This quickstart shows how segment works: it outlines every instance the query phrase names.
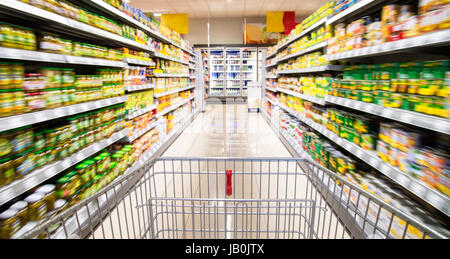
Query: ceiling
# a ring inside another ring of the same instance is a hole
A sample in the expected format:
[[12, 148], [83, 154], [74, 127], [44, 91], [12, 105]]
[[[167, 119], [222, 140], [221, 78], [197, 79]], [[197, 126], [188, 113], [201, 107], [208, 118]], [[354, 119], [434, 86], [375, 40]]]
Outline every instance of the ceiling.
[[225, 17], [264, 17], [267, 11], [295, 11], [297, 16], [305, 16], [310, 15], [329, 0], [130, 0], [129, 4], [146, 12], [161, 13], [188, 13], [190, 18]]

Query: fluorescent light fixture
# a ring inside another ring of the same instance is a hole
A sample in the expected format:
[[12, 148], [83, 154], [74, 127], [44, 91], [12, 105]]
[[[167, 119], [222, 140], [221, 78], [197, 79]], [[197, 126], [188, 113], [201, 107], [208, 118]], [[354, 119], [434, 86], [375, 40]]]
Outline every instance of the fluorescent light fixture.
[[162, 14], [160, 13], [154, 13], [153, 15], [156, 17], [161, 17]]
[[232, 3], [233, 0], [227, 0], [227, 3]]

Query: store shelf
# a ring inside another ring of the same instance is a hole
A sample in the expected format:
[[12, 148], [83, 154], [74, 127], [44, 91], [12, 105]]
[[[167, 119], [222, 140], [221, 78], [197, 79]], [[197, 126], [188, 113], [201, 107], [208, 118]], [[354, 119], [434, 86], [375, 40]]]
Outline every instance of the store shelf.
[[167, 60], [168, 60], [180, 63], [185, 65], [189, 65], [189, 62], [186, 62], [179, 59], [173, 58], [169, 56], [164, 55], [156, 52], [155, 51], [152, 55], [155, 57], [160, 58]]
[[437, 117], [410, 111], [400, 109], [385, 107], [371, 103], [362, 102], [344, 98], [331, 96], [326, 96], [325, 100], [327, 102], [350, 108], [383, 117], [389, 119], [409, 124], [415, 126], [439, 132], [450, 135], [450, 120], [448, 119]]
[[296, 35], [292, 38], [278, 47], [272, 54], [267, 56], [267, 58], [269, 58], [273, 56], [277, 53], [282, 49], [283, 49], [289, 45], [302, 37], [312, 31], [316, 29], [320, 26], [325, 24], [327, 20], [327, 17], [325, 17], [323, 18], [300, 33]]
[[301, 120], [312, 128], [357, 157], [392, 180], [435, 208], [439, 210], [448, 216], [450, 216], [450, 201], [448, 197], [432, 189], [415, 179], [409, 176], [397, 168], [394, 167], [389, 164], [382, 161], [378, 156], [375, 151], [367, 151], [353, 143], [341, 138], [321, 125], [316, 123], [302, 115], [279, 103], [279, 107]]
[[188, 74], [176, 74], [160, 73], [154, 73], [155, 78], [156, 77], [164, 78], [168, 78], [185, 77], [190, 77], [190, 75]]
[[138, 91], [151, 89], [155, 87], [154, 86], [153, 84], [148, 84], [144, 85], [137, 85], [125, 86], [125, 90], [128, 92]]
[[29, 125], [60, 118], [93, 110], [125, 102], [129, 98], [126, 96], [122, 96], [113, 98], [112, 98], [89, 102], [66, 106], [53, 109], [45, 110], [41, 111], [22, 114], [3, 118], [0, 118], [0, 132]]
[[273, 105], [276, 106], [278, 106], [278, 102], [276, 101], [274, 101], [266, 97], [265, 99]]
[[188, 87], [177, 89], [175, 89], [173, 90], [160, 93], [158, 93], [154, 94], [154, 97], [158, 98], [168, 95], [184, 91], [195, 88], [195, 86], [188, 86]]
[[296, 52], [281, 58], [277, 59], [276, 62], [279, 63], [286, 60], [290, 60], [289, 59], [304, 55], [304, 54], [327, 47], [328, 43], [326, 40], [325, 42], [319, 43], [315, 45], [301, 51]]
[[168, 113], [184, 105], [196, 97], [193, 96], [177, 104], [171, 106], [163, 111], [157, 113], [158, 118], [159, 117], [163, 116]]
[[278, 89], [276, 88], [266, 86], [265, 89], [268, 90], [272, 91], [273, 92], [278, 92]]
[[[94, 226], [96, 222], [100, 222], [101, 218], [100, 215], [107, 215], [111, 211], [106, 207], [108, 199], [113, 201], [116, 197], [116, 194], [129, 191], [122, 188], [131, 188], [135, 185], [122, 181], [127, 178], [148, 163], [158, 157], [169, 147], [196, 116], [198, 115], [199, 111], [196, 111], [188, 118], [180, 123], [180, 124], [167, 135], [166, 135], [148, 151], [141, 155], [139, 159], [120, 176], [115, 179], [110, 185], [114, 185], [119, 182], [123, 182], [123, 184], [117, 185], [118, 187], [108, 191], [100, 190], [99, 193], [103, 192], [103, 194], [96, 199], [93, 200], [78, 210], [76, 218], [73, 216], [65, 221], [65, 226], [59, 227], [51, 237], [53, 239], [62, 239], [67, 238], [66, 235], [70, 236], [74, 234], [79, 235], [84, 233], [88, 234], [90, 223]], [[131, 180], [134, 178], [128, 178]]]
[[344, 71], [344, 67], [339, 65], [326, 65], [324, 66], [313, 67], [307, 68], [298, 69], [288, 70], [283, 70], [277, 71], [277, 74], [294, 74], [307, 73], [316, 72], [335, 71]]
[[282, 88], [277, 88], [278, 91], [281, 92], [288, 94], [292, 96], [295, 96], [302, 99], [318, 104], [323, 106], [324, 104], [325, 106], [325, 100], [324, 98], [320, 98], [307, 95], [298, 93], [298, 92], [293, 91], [284, 89]]
[[125, 38], [116, 34], [111, 33], [103, 30], [71, 19], [33, 6], [16, 0], [9, 0], [7, 1], [0, 1], [0, 8], [8, 10], [18, 15], [35, 19], [46, 22], [53, 22], [55, 27], [61, 27], [65, 29], [65, 30], [69, 29], [71, 31], [84, 34], [94, 38], [99, 38], [103, 40], [111, 41], [142, 50], [151, 51], [150, 47]]
[[125, 62], [129, 64], [138, 65], [154, 67], [156, 64], [153, 62], [151, 62], [143, 60], [129, 58], [125, 58], [124, 61]]
[[276, 75], [266, 75], [266, 79], [276, 79], [279, 77]]
[[150, 112], [157, 108], [156, 104], [152, 104], [154, 105], [150, 105], [150, 106], [143, 109], [138, 110], [132, 113], [127, 116], [127, 120], [130, 120], [145, 114]]
[[343, 60], [355, 58], [375, 56], [393, 54], [404, 51], [410, 51], [411, 49], [425, 47], [435, 46], [446, 45], [450, 44], [450, 29], [446, 29], [441, 31], [433, 32], [418, 36], [401, 40], [383, 43], [378, 45], [352, 50], [330, 55], [327, 56], [327, 60], [331, 61], [338, 60]]
[[271, 64], [265, 66], [265, 68], [273, 67], [278, 65], [277, 61], [273, 61], [275, 62]]
[[16, 60], [31, 61], [53, 63], [64, 63], [86, 65], [98, 66], [111, 67], [123, 67], [126, 65], [122, 62], [96, 58], [82, 57], [49, 53], [45, 52], [34, 51], [1, 47], [0, 48], [0, 59], [9, 59]]
[[145, 128], [136, 132], [135, 132], [131, 135], [126, 138], [128, 142], [132, 142], [140, 137], [152, 129], [156, 127], [157, 123], [152, 123]]
[[367, 10], [376, 4], [384, 2], [381, 0], [361, 0], [361, 1], [353, 5], [341, 12], [331, 17], [326, 21], [326, 25], [328, 25], [336, 23], [343, 21], [349, 17], [363, 12]]
[[24, 178], [13, 182], [1, 188], [0, 189], [0, 206], [20, 195], [28, 191], [49, 179], [55, 176], [74, 165], [107, 147], [128, 135], [128, 130], [125, 129], [114, 134], [109, 138], [93, 144], [87, 147], [67, 158], [63, 160], [55, 162], [33, 171]]
[[92, 5], [114, 16], [119, 18], [123, 21], [129, 23], [127, 24], [133, 25], [142, 30], [146, 32], [152, 36], [167, 43], [171, 44], [194, 56], [195, 54], [189, 50], [183, 47], [171, 40], [166, 37], [159, 32], [153, 30], [144, 24], [140, 22], [129, 16], [123, 12], [112, 6], [102, 0], [81, 0]]

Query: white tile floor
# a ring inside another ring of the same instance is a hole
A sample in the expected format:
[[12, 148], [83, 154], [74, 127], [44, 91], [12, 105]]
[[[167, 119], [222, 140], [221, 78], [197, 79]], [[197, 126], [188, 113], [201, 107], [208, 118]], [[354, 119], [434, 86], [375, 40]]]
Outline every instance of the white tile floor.
[[248, 113], [246, 104], [239, 104], [217, 105], [208, 105], [205, 113], [201, 113], [196, 119], [180, 136], [162, 156], [215, 157], [292, 157], [290, 154], [264, 119], [261, 114], [255, 113]]
[[[150, 233], [144, 231], [148, 229], [150, 219], [154, 219], [154, 236], [167, 239], [176, 238], [303, 238], [311, 233], [308, 225], [314, 218], [314, 230], [318, 232], [334, 234], [338, 230], [341, 236], [342, 226], [324, 210], [308, 208], [314, 197], [315, 191], [296, 162], [280, 161], [235, 161], [213, 160], [209, 161], [176, 159], [156, 163], [150, 175], [156, 175], [144, 180], [119, 205], [95, 232], [95, 238], [129, 238], [150, 237]], [[206, 112], [199, 115], [162, 156], [167, 159], [171, 157], [198, 158], [204, 157], [291, 158], [290, 154], [262, 116], [257, 113], [248, 113], [246, 105], [230, 104], [232, 105], [209, 105]], [[225, 192], [226, 180], [225, 169], [233, 169], [233, 196], [226, 196]], [[320, 197], [315, 206], [326, 206]], [[292, 199], [278, 203], [277, 199]], [[152, 206], [148, 206], [150, 196]], [[145, 207], [136, 208], [137, 204]], [[314, 211], [323, 213], [310, 214]], [[239, 199], [238, 203], [232, 199]], [[259, 202], [254, 199], [264, 200]], [[245, 202], [240, 200], [249, 199]]]

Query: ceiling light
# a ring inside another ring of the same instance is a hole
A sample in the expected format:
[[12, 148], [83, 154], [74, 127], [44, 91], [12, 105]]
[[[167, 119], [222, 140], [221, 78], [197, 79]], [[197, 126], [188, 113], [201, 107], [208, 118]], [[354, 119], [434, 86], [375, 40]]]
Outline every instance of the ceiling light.
[[232, 3], [232, 0], [227, 0], [227, 3]]
[[153, 15], [156, 17], [161, 17], [162, 14], [160, 13], [154, 13]]

